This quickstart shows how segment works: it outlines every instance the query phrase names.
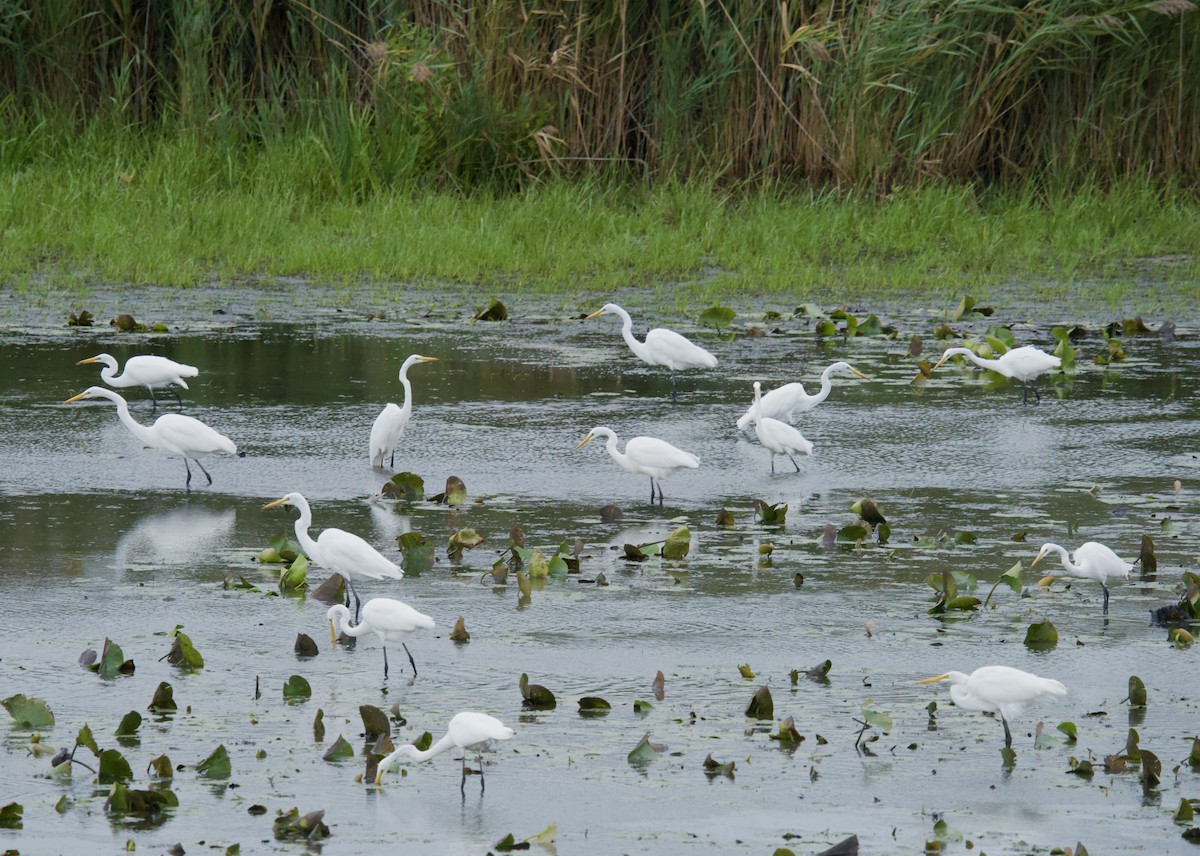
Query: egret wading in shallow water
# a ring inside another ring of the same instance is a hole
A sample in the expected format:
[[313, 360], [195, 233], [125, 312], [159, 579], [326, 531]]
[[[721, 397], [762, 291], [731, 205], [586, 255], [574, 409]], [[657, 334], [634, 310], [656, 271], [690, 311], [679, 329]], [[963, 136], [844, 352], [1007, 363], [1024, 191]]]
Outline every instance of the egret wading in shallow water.
[[970, 674], [954, 671], [919, 681], [917, 683], [932, 683], [944, 680], [951, 681], [950, 694], [955, 705], [970, 710], [999, 713], [1005, 733], [1005, 746], [1011, 748], [1012, 740], [1008, 719], [1020, 715], [1025, 706], [1047, 695], [1062, 696], [1067, 694], [1067, 688], [1059, 681], [1040, 677], [1015, 668], [1004, 666], [988, 666], [977, 669]]
[[1031, 564], [1031, 568], [1050, 552], [1058, 552], [1064, 569], [1069, 576], [1095, 580], [1101, 584], [1103, 593], [1103, 613], [1107, 616], [1109, 609], [1109, 591], [1106, 584], [1109, 577], [1127, 579], [1133, 565], [1120, 558], [1108, 547], [1097, 542], [1088, 541], [1074, 550], [1074, 562], [1070, 558], [1068, 549], [1053, 543], [1045, 543]]
[[474, 752], [481, 763], [478, 771], [482, 790], [486, 788], [483, 776], [482, 752], [491, 751], [496, 743], [510, 739], [514, 736], [514, 731], [494, 717], [480, 712], [466, 711], [457, 714], [450, 720], [447, 734], [423, 752], [410, 744], [400, 746], [379, 763], [375, 781], [377, 785], [381, 783], [384, 772], [392, 766], [402, 757], [408, 757], [416, 761], [425, 761], [452, 747], [462, 750], [462, 776], [459, 791], [464, 791], [467, 772], [467, 752]]
[[761, 384], [756, 380], [753, 384], [754, 394], [754, 404], [752, 408], [755, 432], [761, 444], [771, 452], [771, 473], [775, 473], [773, 461], [776, 454], [786, 454], [798, 473], [800, 469], [792, 456], [793, 453], [812, 454], [813, 446], [797, 429], [779, 420], [761, 415]]
[[[762, 395], [760, 412], [762, 416], [794, 424], [795, 414], [805, 412], [814, 408], [826, 400], [832, 390], [832, 376], [837, 373], [848, 373], [863, 379], [869, 379], [844, 360], [832, 364], [823, 371], [820, 377], [820, 389], [816, 394], [808, 395], [803, 384], [798, 382], [785, 384]], [[746, 431], [754, 421], [754, 403], [738, 420], [736, 425], [739, 431]]]
[[1040, 350], [1032, 346], [1023, 346], [1008, 351], [996, 359], [982, 358], [968, 348], [958, 347], [947, 349], [933, 368], [938, 369], [950, 356], [962, 355], [980, 367], [1020, 381], [1024, 384], [1023, 404], [1027, 403], [1028, 393], [1032, 389], [1038, 402], [1041, 395], [1031, 381], [1061, 365], [1061, 358]]
[[389, 467], [394, 468], [394, 458], [395, 450], [411, 416], [412, 402], [412, 388], [407, 376], [409, 368], [421, 362], [437, 361], [437, 358], [413, 354], [406, 359], [399, 370], [399, 379], [404, 391], [403, 406], [398, 406], [393, 403], [388, 403], [376, 419], [371, 430], [369, 445], [369, 454], [372, 467], [383, 468], [384, 457], [390, 455]]
[[309, 559], [340, 574], [346, 582], [346, 607], [349, 608], [351, 593], [355, 601], [355, 619], [357, 622], [361, 609], [361, 602], [353, 584], [354, 579], [378, 580], [386, 578], [401, 579], [404, 574], [400, 567], [382, 555], [359, 536], [332, 527], [324, 529], [315, 541], [307, 533], [312, 521], [312, 512], [304, 495], [292, 492], [279, 499], [264, 505], [263, 510], [282, 505], [291, 505], [299, 510], [299, 516], [294, 525], [296, 537]]
[[[596, 437], [607, 437], [606, 448], [610, 456], [624, 469], [630, 472], [648, 475], [652, 485], [651, 504], [654, 503], [656, 480], [660, 482], [676, 470], [684, 468], [698, 468], [700, 463], [697, 457], [680, 449], [661, 439], [644, 436], [635, 437], [627, 441], [624, 454], [617, 450], [617, 435], [608, 427], [596, 427], [577, 445], [576, 451]], [[659, 505], [663, 502], [661, 482], [657, 486]]]
[[672, 401], [677, 398], [676, 370], [705, 367], [710, 368], [718, 365], [718, 359], [707, 351], [676, 332], [662, 328], [649, 330], [643, 343], [633, 336], [631, 316], [621, 307], [613, 303], [607, 303], [599, 310], [587, 316], [586, 321], [609, 312], [616, 315], [622, 320], [622, 336], [634, 354], [650, 365], [667, 367], [671, 371]]
[[126, 400], [119, 394], [101, 387], [90, 387], [83, 392], [67, 400], [67, 404], [90, 398], [104, 398], [116, 404], [119, 419], [132, 434], [145, 445], [174, 456], [181, 456], [184, 460], [187, 473], [185, 485], [189, 490], [192, 476], [188, 463], [189, 459], [198, 465], [211, 486], [212, 477], [199, 461], [200, 456], [222, 453], [244, 457], [245, 453], [239, 451], [233, 441], [195, 418], [179, 414], [163, 414], [150, 426], [142, 425], [131, 417]]
[[102, 353], [80, 361], [76, 365], [101, 363], [105, 366], [101, 371], [101, 378], [108, 386], [119, 388], [145, 386], [150, 392], [154, 410], [157, 406], [155, 388], [165, 388], [174, 394], [182, 408], [182, 401], [175, 387], [189, 388], [184, 378], [195, 378], [200, 371], [195, 367], [179, 363], [157, 355], [140, 355], [127, 358], [122, 374], [116, 375], [118, 363], [114, 357], [106, 353]]
[[417, 672], [415, 662], [404, 641], [412, 633], [420, 629], [431, 630], [436, 625], [433, 619], [402, 602], [391, 598], [373, 598], [362, 605], [362, 621], [356, 625], [351, 625], [349, 609], [343, 605], [334, 605], [327, 612], [331, 633], [331, 640], [336, 646], [338, 630], [348, 636], [356, 637], [373, 632], [381, 641], [384, 657], [384, 679], [388, 676], [387, 644], [401, 644], [410, 661], [415, 679]]

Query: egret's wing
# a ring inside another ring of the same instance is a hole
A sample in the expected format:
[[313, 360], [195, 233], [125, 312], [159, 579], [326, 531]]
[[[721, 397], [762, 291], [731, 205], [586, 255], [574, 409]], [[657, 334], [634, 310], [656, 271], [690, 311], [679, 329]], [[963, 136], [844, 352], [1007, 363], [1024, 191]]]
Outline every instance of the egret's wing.
[[674, 331], [662, 328], [655, 328], [648, 332], [645, 343], [660, 364], [673, 368], [682, 368], [696, 366], [714, 367], [719, 363], [714, 355]]
[[348, 574], [375, 579], [388, 578], [402, 579], [403, 572], [397, 565], [386, 558], [359, 536], [334, 528], [326, 528], [317, 539], [323, 561], [333, 569]]
[[692, 455], [659, 438], [641, 436], [630, 439], [626, 445], [625, 453], [630, 460], [641, 466], [666, 469], [679, 467], [694, 468], [699, 467], [699, 459]]
[[362, 614], [364, 620], [383, 633], [406, 634], [418, 629], [431, 629], [436, 625], [433, 619], [404, 603], [390, 598], [376, 598], [364, 604]]
[[236, 446], [232, 440], [196, 419], [180, 414], [166, 414], [158, 418], [153, 427], [157, 436], [170, 451], [190, 457], [217, 452], [236, 454]]

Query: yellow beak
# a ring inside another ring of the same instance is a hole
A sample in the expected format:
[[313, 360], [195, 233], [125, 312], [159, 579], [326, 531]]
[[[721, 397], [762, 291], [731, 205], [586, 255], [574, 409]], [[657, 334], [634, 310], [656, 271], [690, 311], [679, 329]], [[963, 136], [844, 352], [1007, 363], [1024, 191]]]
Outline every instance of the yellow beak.
[[940, 367], [948, 358], [946, 355], [943, 355], [934, 366], [934, 370]]
[[869, 380], [869, 377], [857, 370], [851, 367], [850, 369], [851, 373], [855, 375], [864, 380]]
[[946, 679], [949, 677], [949, 673], [925, 679], [923, 679], [916, 682], [920, 684], [924, 684], [935, 683]]
[[287, 501], [287, 496], [279, 499], [262, 506], [263, 510], [279, 506], [283, 504]]
[[418, 361], [426, 362], [431, 361], [438, 361], [439, 358], [433, 357], [423, 356], [418, 357]]
[[78, 361], [76, 365], [81, 365], [99, 362], [101, 361], [96, 357], [92, 357], [82, 360]]
[[382, 771], [378, 771], [375, 780], [375, 784], [377, 785], [381, 784], [382, 775]]
[[337, 640], [336, 631], [334, 626], [334, 622], [330, 619], [329, 623], [331, 634], [331, 643], [336, 647]]
[[581, 448], [589, 442], [595, 435], [590, 433], [574, 448], [577, 450]]
[[64, 403], [72, 403], [80, 400], [86, 397], [86, 393], [81, 393], [74, 396], [65, 401]]
[[584, 320], [590, 320], [599, 316], [603, 314], [605, 310], [603, 308], [593, 313], [588, 315]]
[[1037, 564], [1046, 554], [1046, 550], [1042, 549], [1038, 554], [1036, 558], [1032, 561], [1030, 566], [1031, 568]]

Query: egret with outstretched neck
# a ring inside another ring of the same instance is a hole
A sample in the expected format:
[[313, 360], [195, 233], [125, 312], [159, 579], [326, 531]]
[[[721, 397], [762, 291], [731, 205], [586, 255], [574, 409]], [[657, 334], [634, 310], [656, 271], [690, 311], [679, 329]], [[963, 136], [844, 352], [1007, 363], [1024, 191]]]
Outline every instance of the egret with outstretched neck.
[[387, 578], [400, 580], [404, 575], [402, 569], [377, 551], [361, 537], [337, 528], [325, 528], [315, 541], [307, 534], [312, 522], [312, 512], [304, 496], [295, 491], [262, 507], [266, 509], [288, 504], [298, 509], [299, 515], [293, 527], [298, 541], [309, 559], [338, 573], [346, 582], [346, 607], [349, 608], [351, 593], [354, 598], [356, 621], [361, 611], [361, 601], [353, 583], [354, 578], [376, 580]]
[[175, 386], [189, 388], [184, 378], [194, 378], [200, 373], [196, 367], [184, 364], [156, 355], [137, 355], [127, 359], [122, 374], [116, 375], [118, 364], [116, 358], [107, 353], [103, 353], [80, 361], [76, 365], [102, 363], [101, 378], [108, 386], [119, 388], [145, 386], [151, 394], [153, 409], [157, 407], [155, 388], [165, 388], [174, 394], [182, 408], [182, 401]]
[[474, 752], [480, 760], [479, 771], [481, 790], [485, 789], [483, 774], [482, 753], [491, 750], [495, 744], [512, 738], [515, 732], [493, 716], [474, 711], [465, 711], [457, 714], [449, 721], [447, 734], [423, 752], [410, 744], [399, 746], [379, 763], [374, 783], [380, 784], [384, 773], [402, 757], [408, 757], [415, 761], [425, 761], [451, 748], [462, 749], [462, 777], [459, 791], [465, 791], [467, 752]]
[[372, 468], [383, 468], [383, 457], [390, 455], [390, 467], [394, 468], [394, 458], [395, 450], [411, 416], [412, 404], [412, 387], [407, 375], [409, 368], [421, 362], [437, 361], [437, 358], [413, 354], [406, 359], [399, 370], [399, 379], [404, 391], [403, 405], [399, 406], [389, 402], [375, 420], [370, 434], [369, 453]]
[[633, 353], [651, 366], [664, 366], [670, 370], [672, 386], [672, 401], [677, 399], [676, 370], [706, 367], [711, 368], [718, 365], [717, 358], [685, 337], [669, 329], [657, 328], [648, 331], [644, 342], [639, 341], [633, 336], [631, 316], [621, 307], [613, 303], [607, 303], [599, 310], [587, 316], [586, 321], [609, 312], [622, 320], [622, 336]]
[[1035, 385], [1030, 385], [1036, 378], [1060, 366], [1062, 361], [1060, 357], [1044, 352], [1032, 346], [1022, 346], [1008, 351], [996, 359], [982, 358], [966, 347], [956, 347], [947, 349], [933, 368], [937, 369], [953, 355], [962, 355], [979, 367], [993, 371], [1006, 377], [1020, 380], [1024, 386], [1023, 404], [1027, 403], [1028, 393], [1032, 387], [1036, 398], [1040, 403], [1040, 394]]
[[1109, 592], [1106, 581], [1111, 577], [1126, 580], [1133, 565], [1120, 558], [1115, 552], [1105, 545], [1096, 542], [1088, 541], [1076, 548], [1072, 562], [1068, 549], [1053, 543], [1045, 543], [1031, 564], [1031, 568], [1050, 552], [1057, 552], [1068, 575], [1080, 578], [1096, 580], [1101, 584], [1103, 593], [1103, 614], [1107, 615], [1109, 610]]
[[752, 407], [756, 435], [762, 445], [771, 452], [771, 472], [774, 473], [774, 457], [778, 454], [786, 454], [793, 464], [797, 473], [800, 469], [792, 456], [795, 453], [812, 455], [813, 445], [795, 428], [782, 421], [761, 415], [761, 384], [756, 380], [753, 384], [754, 396], [754, 403]]
[[327, 612], [331, 633], [331, 641], [336, 645], [338, 631], [348, 636], [357, 637], [372, 632], [380, 639], [384, 656], [384, 679], [388, 677], [387, 643], [400, 643], [411, 662], [414, 679], [418, 673], [414, 660], [404, 641], [412, 633], [420, 629], [432, 630], [436, 624], [433, 619], [399, 600], [388, 598], [373, 598], [362, 605], [362, 621], [356, 625], [352, 625], [349, 609], [341, 604], [334, 605]]
[[[804, 385], [800, 382], [788, 383], [769, 391], [762, 396], [760, 410], [762, 416], [794, 424], [796, 414], [805, 412], [816, 407], [827, 399], [832, 389], [832, 375], [839, 373], [848, 373], [863, 379], [870, 379], [845, 361], [840, 361], [832, 364], [823, 371], [820, 377], [820, 388], [817, 393], [810, 395], [806, 392]], [[753, 422], [754, 403], [747, 410], [737, 421], [738, 431], [746, 431]]]
[[236, 445], [231, 439], [192, 417], [179, 414], [163, 414], [150, 426], [143, 425], [131, 417], [126, 400], [119, 394], [107, 389], [93, 386], [66, 401], [67, 404], [90, 398], [104, 398], [116, 404], [119, 419], [134, 437], [146, 445], [173, 456], [181, 456], [184, 460], [187, 473], [185, 487], [190, 490], [191, 473], [189, 459], [198, 465], [211, 486], [212, 478], [198, 458], [220, 452], [244, 458], [245, 452], [239, 452]]
[[644, 436], [631, 438], [626, 444], [624, 454], [617, 449], [618, 436], [608, 427], [594, 427], [576, 447], [577, 451], [596, 437], [607, 437], [606, 450], [616, 463], [629, 472], [649, 475], [651, 482], [651, 504], [654, 503], [656, 484], [660, 506], [664, 500], [660, 481], [678, 469], [699, 467], [699, 460], [696, 456], [684, 451], [661, 439]]
[[1008, 666], [985, 666], [969, 674], [955, 671], [918, 681], [923, 684], [947, 680], [951, 682], [950, 694], [955, 705], [970, 710], [998, 713], [1001, 717], [1005, 734], [1005, 746], [1011, 748], [1012, 741], [1009, 720], [1022, 712], [1025, 706], [1045, 696], [1062, 696], [1067, 694], [1067, 688], [1059, 681], [1041, 677]]

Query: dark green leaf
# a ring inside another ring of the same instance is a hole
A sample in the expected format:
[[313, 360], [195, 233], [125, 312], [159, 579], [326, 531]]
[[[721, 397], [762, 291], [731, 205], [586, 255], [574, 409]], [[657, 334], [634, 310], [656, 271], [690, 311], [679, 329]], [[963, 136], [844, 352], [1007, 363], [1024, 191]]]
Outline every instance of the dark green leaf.
[[1057, 645], [1058, 635], [1056, 628], [1048, 619], [1044, 619], [1042, 622], [1031, 624], [1027, 631], [1024, 642], [1027, 646], [1037, 648], [1048, 648]]
[[312, 693], [311, 687], [305, 678], [299, 675], [292, 675], [285, 683], [283, 687], [283, 696], [285, 700], [296, 700], [310, 698]]
[[228, 779], [232, 771], [231, 761], [226, 749], [222, 743], [211, 754], [196, 766], [197, 775], [207, 778], [216, 779]]
[[745, 711], [745, 716], [758, 719], [767, 720], [773, 719], [774, 711], [772, 697], [768, 686], [764, 684], [755, 691]]
[[203, 667], [204, 662], [202, 657], [193, 645], [189, 637], [177, 626], [173, 632], [174, 640], [171, 648], [166, 657], [168, 662], [176, 666], [184, 666], [194, 671]]
[[637, 765], [646, 763], [656, 758], [658, 754], [664, 751], [665, 747], [660, 744], [651, 743], [649, 739], [649, 733], [646, 733], [636, 746], [627, 756], [627, 761], [631, 764]]
[[340, 734], [337, 739], [323, 755], [323, 760], [331, 762], [354, 758], [354, 749]]
[[689, 553], [691, 537], [689, 527], [681, 526], [668, 536], [661, 549], [661, 555], [667, 559], [683, 559]]
[[55, 722], [54, 716], [44, 700], [34, 697], [27, 697], [22, 694], [17, 694], [5, 699], [2, 703], [12, 718], [23, 727], [39, 729], [52, 727]]
[[115, 732], [115, 736], [130, 736], [135, 735], [142, 722], [142, 716], [136, 711], [129, 711], [122, 719]]
[[553, 709], [556, 705], [556, 700], [554, 694], [544, 686], [529, 683], [527, 675], [523, 672], [518, 682], [523, 699], [523, 706], [536, 709]]
[[1144, 683], [1138, 676], [1130, 676], [1128, 683], [1128, 692], [1126, 700], [1130, 703], [1131, 707], [1140, 708], [1146, 707], [1148, 702], [1147, 691]]
[[425, 491], [423, 479], [415, 473], [407, 472], [396, 473], [382, 488], [381, 493], [384, 497], [399, 499], [409, 502], [415, 502], [423, 500]]
[[89, 725], [85, 723], [78, 733], [75, 743], [76, 746], [83, 746], [91, 750], [93, 754], [97, 756], [100, 754], [100, 750], [95, 740]]
[[476, 321], [503, 321], [508, 319], [508, 311], [505, 305], [499, 299], [492, 299], [486, 307], [477, 311], [473, 318]]
[[362, 704], [359, 709], [364, 728], [365, 739], [369, 741], [375, 740], [381, 735], [390, 735], [390, 725], [386, 715], [381, 709], [372, 705]]
[[435, 548], [433, 544], [428, 542], [424, 535], [418, 532], [408, 532], [398, 537], [397, 541], [402, 557], [402, 568], [407, 576], [418, 576], [422, 573], [430, 570], [433, 565]]
[[133, 780], [133, 776], [130, 766], [122, 754], [117, 749], [106, 749], [100, 753], [98, 767], [99, 784], [109, 784]]
[[148, 765], [148, 769], [155, 777], [162, 778], [172, 778], [174, 771], [168, 755], [162, 754], [151, 759]]
[[287, 812], [280, 812], [273, 824], [273, 835], [278, 840], [304, 840], [312, 842], [322, 840], [328, 837], [330, 832], [327, 826], [323, 823], [324, 811], [320, 810], [300, 816], [297, 808], [293, 808]]
[[173, 688], [168, 682], [161, 682], [156, 689], [148, 709], [156, 712], [173, 711], [177, 709], [176, 703], [173, 698]]
[[23, 807], [20, 803], [10, 802], [0, 806], [0, 828], [7, 829], [22, 829], [23, 825], [22, 821]]
[[702, 312], [699, 318], [700, 324], [714, 327], [718, 329], [729, 324], [737, 314], [733, 310], [723, 306], [713, 305]]

